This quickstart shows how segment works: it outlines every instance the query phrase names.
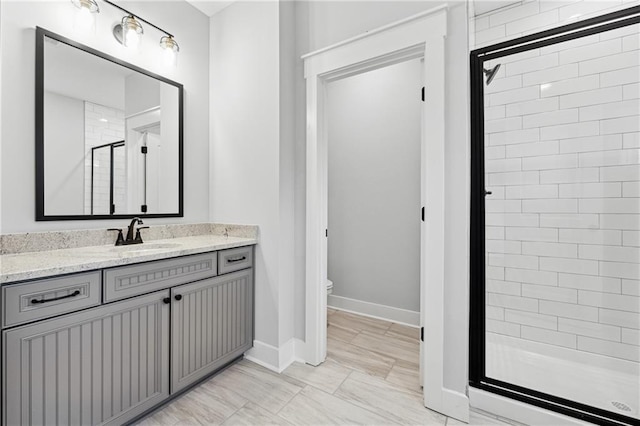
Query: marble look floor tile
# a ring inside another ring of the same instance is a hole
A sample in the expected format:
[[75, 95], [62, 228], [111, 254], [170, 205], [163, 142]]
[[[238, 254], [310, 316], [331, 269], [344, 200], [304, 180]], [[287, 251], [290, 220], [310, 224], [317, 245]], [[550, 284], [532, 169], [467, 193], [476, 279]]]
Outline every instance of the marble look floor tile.
[[513, 421], [508, 421], [504, 419], [499, 419], [493, 416], [487, 415], [486, 414], [474, 411], [470, 411], [470, 418], [469, 425], [478, 426], [502, 426], [521, 425], [520, 423]]
[[347, 343], [351, 342], [356, 335], [357, 337], [358, 331], [341, 327], [334, 324], [329, 324], [327, 330], [327, 334], [328, 338], [330, 338], [346, 342]]
[[285, 405], [305, 386], [305, 384], [285, 375], [279, 375], [265, 368], [246, 360], [242, 360], [216, 376], [211, 381], [212, 385], [216, 387], [221, 387], [237, 393], [241, 395], [248, 400], [256, 404], [270, 412], [275, 414]]
[[387, 335], [379, 335], [363, 331], [351, 341], [351, 344], [376, 353], [414, 364], [417, 368], [419, 361], [419, 346], [403, 339]]
[[331, 359], [346, 367], [369, 374], [381, 377], [383, 378], [387, 376], [393, 365], [395, 360], [393, 359], [344, 342], [332, 339], [327, 339], [327, 358]]
[[181, 409], [197, 419], [203, 424], [214, 425], [220, 424], [249, 401], [235, 392], [225, 388], [217, 386], [210, 380], [185, 395], [176, 402], [176, 408]]
[[353, 370], [343, 366], [329, 358], [318, 366], [314, 366], [307, 364], [295, 362], [284, 371], [283, 374], [330, 393], [334, 393], [342, 383]]
[[295, 396], [290, 403], [285, 406], [279, 413], [279, 415], [295, 425], [351, 425], [355, 424], [362, 425], [384, 425], [393, 423], [386, 418], [336, 397], [320, 390], [307, 386], [304, 390]]
[[359, 331], [368, 331], [373, 333], [382, 334], [390, 327], [392, 323], [387, 321], [366, 317], [342, 311], [338, 311], [330, 316], [328, 320], [330, 325], [336, 325], [348, 329]]
[[354, 371], [345, 381], [336, 392], [335, 396], [378, 414], [396, 423], [405, 424], [434, 425], [444, 425], [447, 417], [424, 407], [422, 396], [417, 393], [395, 386], [379, 378]]
[[412, 327], [395, 323], [392, 323], [388, 330], [387, 329], [387, 334], [390, 334], [394, 336], [401, 335], [409, 338], [415, 341], [419, 342], [420, 336], [420, 328], [416, 327]]
[[392, 384], [417, 393], [422, 394], [422, 388], [419, 381], [419, 369], [414, 365], [410, 363], [405, 363], [401, 361], [397, 361], [392, 368], [385, 380]]
[[292, 424], [278, 416], [273, 414], [257, 405], [249, 402], [230, 417], [224, 422], [224, 426], [239, 425], [253, 426], [256, 425], [275, 425], [288, 426]]
[[161, 410], [153, 414], [152, 416], [145, 419], [137, 425], [141, 426], [175, 426], [179, 424], [188, 424], [196, 426], [202, 424], [198, 419], [190, 414], [190, 412], [176, 406], [178, 401], [174, 401]]
[[448, 417], [446, 422], [446, 426], [460, 426], [467, 425], [467, 423], [465, 423], [456, 419], [449, 417]]
[[329, 316], [335, 313], [336, 312], [337, 312], [336, 310], [331, 308], [327, 308], [327, 315]]

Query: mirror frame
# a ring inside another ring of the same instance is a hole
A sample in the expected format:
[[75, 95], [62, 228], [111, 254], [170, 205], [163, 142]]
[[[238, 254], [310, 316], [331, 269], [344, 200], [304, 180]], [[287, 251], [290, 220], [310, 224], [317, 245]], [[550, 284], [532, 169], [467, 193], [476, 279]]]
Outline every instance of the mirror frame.
[[[184, 162], [183, 147], [183, 85], [87, 46], [37, 26], [36, 28], [35, 104], [36, 108], [35, 115], [35, 161], [35, 190], [36, 221], [89, 220], [122, 219], [135, 217], [150, 218], [183, 217], [184, 213]], [[178, 213], [136, 213], [105, 215], [46, 215], [44, 202], [45, 198], [44, 185], [44, 95], [44, 56], [45, 36], [106, 60], [176, 87], [178, 92]]]

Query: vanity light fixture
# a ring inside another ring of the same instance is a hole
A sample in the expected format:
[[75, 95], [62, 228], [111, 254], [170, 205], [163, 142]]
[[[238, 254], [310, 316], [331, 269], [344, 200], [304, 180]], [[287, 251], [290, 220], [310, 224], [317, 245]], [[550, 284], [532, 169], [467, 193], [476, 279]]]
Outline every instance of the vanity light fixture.
[[96, 0], [71, 0], [72, 4], [77, 8], [74, 18], [74, 27], [83, 32], [95, 30], [95, 14], [99, 13], [100, 10]]
[[114, 26], [114, 35], [118, 41], [122, 43], [125, 47], [135, 49], [137, 48], [144, 33], [143, 27], [137, 19], [132, 15], [129, 15], [122, 18], [121, 24]]
[[160, 40], [160, 47], [162, 48], [165, 65], [170, 66], [177, 67], [177, 56], [179, 51], [179, 47], [178, 43], [174, 40], [173, 36], [163, 36]]

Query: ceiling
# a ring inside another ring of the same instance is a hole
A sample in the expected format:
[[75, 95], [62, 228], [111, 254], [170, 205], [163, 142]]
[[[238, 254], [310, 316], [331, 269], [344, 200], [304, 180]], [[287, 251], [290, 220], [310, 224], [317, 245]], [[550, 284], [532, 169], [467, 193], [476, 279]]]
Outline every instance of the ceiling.
[[233, 3], [236, 0], [185, 0], [188, 2], [206, 15], [211, 16]]

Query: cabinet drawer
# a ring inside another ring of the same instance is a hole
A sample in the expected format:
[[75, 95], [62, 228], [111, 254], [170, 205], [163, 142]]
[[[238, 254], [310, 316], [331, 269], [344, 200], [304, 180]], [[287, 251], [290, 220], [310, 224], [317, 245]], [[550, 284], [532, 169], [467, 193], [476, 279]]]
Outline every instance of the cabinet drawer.
[[251, 246], [237, 248], [224, 250], [218, 252], [218, 274], [225, 274], [235, 271], [252, 267], [253, 263], [253, 247]]
[[10, 326], [62, 314], [101, 304], [100, 281], [100, 271], [95, 272], [85, 273], [55, 278], [38, 280], [21, 284], [7, 285], [2, 288], [3, 312], [3, 326]]
[[104, 301], [108, 302], [155, 291], [177, 285], [183, 284], [217, 275], [217, 261], [216, 252], [208, 253], [188, 256], [108, 269], [104, 271]]

